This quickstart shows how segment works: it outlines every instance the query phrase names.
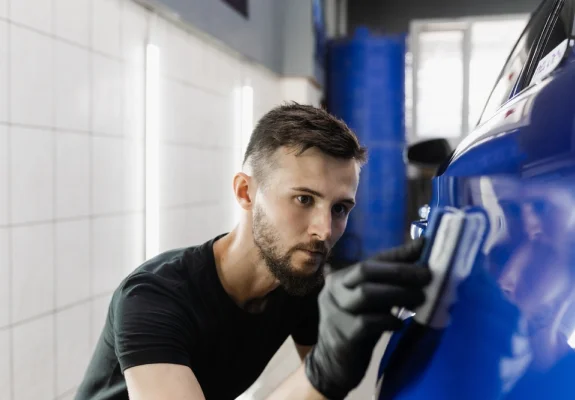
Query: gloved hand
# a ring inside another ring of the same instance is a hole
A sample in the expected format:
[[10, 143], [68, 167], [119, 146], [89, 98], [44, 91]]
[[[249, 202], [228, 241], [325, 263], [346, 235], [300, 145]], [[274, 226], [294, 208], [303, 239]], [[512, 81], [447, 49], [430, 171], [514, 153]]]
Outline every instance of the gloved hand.
[[332, 272], [326, 276], [326, 283], [318, 298], [320, 315], [318, 341], [305, 360], [305, 372], [310, 383], [323, 395], [331, 400], [342, 399], [361, 382], [369, 364], [373, 350], [384, 331], [394, 331], [402, 328], [402, 321], [391, 313], [392, 307], [405, 307], [412, 310], [424, 302], [423, 288], [431, 281], [431, 274], [428, 268], [413, 265], [420, 257], [424, 239], [422, 238], [409, 244], [380, 254], [366, 261]]

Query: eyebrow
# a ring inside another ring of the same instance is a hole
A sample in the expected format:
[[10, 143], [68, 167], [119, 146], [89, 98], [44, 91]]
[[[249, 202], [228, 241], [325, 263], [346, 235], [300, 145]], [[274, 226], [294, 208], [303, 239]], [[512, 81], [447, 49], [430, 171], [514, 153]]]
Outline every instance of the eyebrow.
[[[308, 194], [314, 195], [320, 198], [324, 198], [325, 196], [321, 193], [306, 187], [292, 187], [292, 190], [300, 192], [310, 193]], [[355, 199], [348, 198], [340, 200], [340, 202], [347, 203], [353, 206], [356, 204], [354, 200]]]

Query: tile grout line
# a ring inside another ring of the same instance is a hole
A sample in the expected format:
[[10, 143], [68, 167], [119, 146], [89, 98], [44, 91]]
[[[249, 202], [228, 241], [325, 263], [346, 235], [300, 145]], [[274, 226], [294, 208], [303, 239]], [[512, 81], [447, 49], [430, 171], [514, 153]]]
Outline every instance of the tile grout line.
[[[118, 35], [118, 43], [121, 62], [120, 72], [121, 82], [118, 89], [120, 92], [118, 95], [120, 99], [120, 103], [119, 118], [120, 122], [119, 129], [121, 136], [125, 137], [127, 136], [126, 123], [126, 90], [127, 74], [126, 69], [128, 64], [124, 60], [123, 22], [124, 16], [124, 0], [115, 0], [118, 6], [118, 23], [116, 27]], [[137, 138], [133, 137], [134, 140], [124, 141], [122, 143], [124, 154], [124, 168], [126, 168], [126, 160], [130, 160], [130, 156], [126, 157], [126, 151], [131, 155], [132, 147], [137, 144]], [[124, 204], [128, 203], [124, 198]]]
[[[20, 223], [16, 224], [0, 225], [0, 229], [34, 227], [58, 223], [73, 222], [79, 222], [89, 220], [95, 220], [111, 218], [127, 217], [140, 215], [145, 212], [145, 208], [138, 208], [140, 209], [126, 210], [106, 213], [95, 215], [83, 215], [72, 217], [65, 217], [57, 219], [41, 220]], [[161, 211], [166, 211], [190, 208], [200, 208], [217, 205], [221, 205], [220, 199], [204, 199], [206, 200], [191, 201], [191, 202], [162, 205], [160, 208]]]
[[[143, 100], [141, 105], [142, 117], [142, 130], [141, 134], [142, 156], [140, 167], [142, 168], [141, 181], [141, 190], [140, 194], [142, 198], [142, 203], [144, 210], [141, 218], [142, 222], [142, 250], [141, 254], [142, 260], [146, 261], [147, 249], [147, 243], [149, 227], [149, 223], [147, 219], [147, 211], [149, 207], [147, 196], [147, 177], [148, 173], [147, 168], [148, 163], [147, 144], [148, 134], [149, 136], [147, 120], [148, 116], [147, 112], [148, 108], [148, 62], [147, 58], [148, 54], [148, 47], [152, 42], [152, 38], [154, 34], [155, 20], [154, 13], [150, 12], [146, 8], [145, 15], [145, 35], [143, 39], [143, 76], [140, 82], [142, 86], [142, 94]], [[161, 240], [160, 217], [158, 214], [158, 245], [161, 249]], [[161, 163], [160, 155], [158, 153], [158, 168]], [[158, 152], [160, 151], [160, 146], [158, 146]]]
[[231, 145], [230, 146], [210, 145], [209, 144], [205, 145], [200, 143], [191, 142], [187, 142], [174, 140], [164, 140], [159, 144], [167, 146], [174, 146], [186, 148], [190, 149], [205, 150], [215, 151], [222, 150], [233, 150], [235, 146]]
[[219, 97], [223, 99], [227, 98], [227, 94], [222, 93], [216, 89], [213, 89], [208, 86], [202, 86], [196, 83], [187, 80], [183, 78], [177, 77], [171, 74], [165, 73], [166, 74], [161, 74], [161, 78], [165, 79], [174, 83], [178, 83], [187, 88], [192, 88], [204, 93], [204, 94], [208, 94]]
[[[74, 222], [83, 221], [87, 219], [94, 219], [111, 218], [125, 216], [129, 216], [142, 213], [145, 209], [141, 208], [139, 209], [125, 210], [106, 212], [108, 213], [94, 214], [80, 215], [72, 217], [64, 217], [57, 219], [52, 219], [38, 220], [13, 224], [4, 225], [0, 225], [0, 229], [14, 228], [25, 227], [35, 227], [33, 226], [52, 224], [58, 222]], [[202, 205], [199, 203], [195, 205]]]
[[[14, 321], [13, 302], [13, 268], [13, 228], [8, 230], [8, 270], [9, 290], [8, 313], [10, 325]], [[7, 61], [7, 105], [8, 121], [11, 121], [12, 109], [11, 102], [12, 88], [11, 79], [12, 45], [11, 41], [12, 35], [12, 28], [9, 22], [7, 24]], [[7, 156], [8, 162], [7, 170], [8, 190], [7, 202], [8, 216], [8, 222], [10, 226], [12, 222], [12, 159], [11, 142], [12, 130], [8, 128], [7, 141], [7, 148], [8, 152]], [[10, 328], [8, 332], [9, 340], [9, 363], [10, 399], [15, 400], [15, 370], [14, 333], [14, 329]], [[11, 0], [7, 0], [6, 9], [8, 17], [11, 13]]]
[[[94, 170], [93, 166], [94, 152], [94, 90], [95, 86], [94, 79], [94, 52], [93, 48], [94, 36], [94, 0], [88, 0], [88, 17], [89, 25], [88, 40], [90, 56], [89, 71], [89, 88], [90, 92], [89, 109], [89, 126], [90, 130], [89, 137], [89, 190], [89, 223], [88, 242], [89, 240], [88, 255], [89, 270], [88, 277], [88, 289], [90, 294], [90, 298], [94, 299], [94, 291], [93, 287], [94, 275], [94, 251], [93, 247], [94, 229], [94, 218], [93, 214], [94, 206], [93, 196], [94, 190]], [[93, 300], [89, 302], [89, 329], [88, 336], [90, 352], [94, 351], [94, 339], [93, 335], [94, 327], [94, 311]]]
[[12, 25], [20, 29], [24, 29], [39, 35], [47, 37], [55, 41], [61, 42], [72, 46], [80, 49], [89, 50], [93, 53], [108, 59], [121, 62], [126, 61], [119, 57], [115, 56], [92, 48], [94, 46], [85, 46], [81, 44], [66, 38], [58, 36], [53, 33], [49, 33], [16, 21], [13, 21], [8, 18], [6, 19], [0, 18], [0, 21], [4, 20], [10, 25]]
[[[57, 164], [58, 154], [58, 137], [56, 129], [57, 119], [56, 94], [57, 71], [56, 71], [58, 52], [56, 40], [51, 39], [52, 51], [52, 126], [52, 132], [53, 136], [52, 141], [52, 166], [53, 170], [52, 181], [53, 192], [52, 197], [53, 204], [52, 211], [54, 223], [52, 225], [53, 277], [53, 294], [52, 298], [54, 314], [52, 315], [53, 331], [53, 395], [57, 397], [58, 387], [58, 375], [59, 371], [58, 354], [58, 320], [56, 312], [57, 307], [58, 273], [57, 238], [57, 203], [58, 195], [57, 190], [58, 186], [57, 182], [58, 176]], [[55, 0], [51, 0], [52, 14], [52, 35], [56, 30], [56, 11]]]
[[91, 135], [95, 137], [114, 139], [120, 140], [131, 141], [137, 141], [141, 139], [127, 135], [122, 135], [99, 132], [85, 131], [76, 129], [64, 128], [53, 126], [48, 126], [25, 124], [20, 123], [0, 122], [0, 126], [12, 127], [33, 130], [48, 131], [54, 129], [59, 132], [62, 133], [72, 134], [82, 136], [87, 136]]
[[48, 311], [35, 315], [26, 318], [20, 321], [10, 324], [6, 326], [0, 327], [0, 332], [6, 330], [24, 325], [33, 321], [68, 310], [82, 305], [111, 295], [114, 291], [107, 291], [103, 292], [99, 292], [91, 296], [85, 298], [81, 300], [67, 304], [54, 310]]

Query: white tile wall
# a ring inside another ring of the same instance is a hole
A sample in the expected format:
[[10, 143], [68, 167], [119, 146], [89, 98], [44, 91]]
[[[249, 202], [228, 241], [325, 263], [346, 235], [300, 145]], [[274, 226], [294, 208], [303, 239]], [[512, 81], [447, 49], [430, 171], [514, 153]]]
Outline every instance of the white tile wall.
[[199, 190], [197, 192], [200, 197], [197, 199], [203, 203], [215, 203], [222, 202], [226, 198], [233, 195], [233, 176], [236, 171], [233, 170], [233, 148], [215, 148], [203, 150], [199, 158], [201, 167], [196, 163], [195, 168], [197, 170], [209, 171], [209, 174], [203, 173], [198, 174], [197, 179]]
[[[0, 122], [6, 122], [8, 119], [8, 97], [9, 93], [8, 86], [9, 79], [8, 72], [8, 46], [9, 42], [8, 37], [8, 26], [6, 22], [0, 20]], [[0, 0], [0, 8], [2, 5], [2, 0]]]
[[161, 88], [160, 123], [162, 127], [163, 139], [167, 141], [182, 143], [199, 142], [208, 142], [212, 132], [206, 132], [201, 129], [201, 119], [203, 116], [204, 107], [209, 98], [210, 94], [194, 86], [177, 81], [170, 78], [164, 78], [161, 82]]
[[52, 0], [19, 0], [10, 2], [10, 19], [15, 22], [25, 25], [28, 27], [48, 33], [52, 33]]
[[196, 230], [201, 230], [197, 224], [189, 225], [188, 220], [189, 208], [172, 208], [170, 209], [165, 209], [160, 212], [160, 250], [164, 251], [169, 249], [189, 246], [193, 238], [197, 237]]
[[303, 77], [285, 77], [287, 78], [282, 78], [281, 87], [283, 97], [303, 104], [311, 104], [315, 106], [320, 106], [320, 100], [321, 93], [319, 89], [308, 80], [310, 79]]
[[92, 43], [93, 49], [112, 57], [121, 58], [121, 6], [124, 1], [118, 0], [98, 0], [92, 2]]
[[190, 83], [198, 81], [202, 75], [196, 76], [198, 70], [202, 71], [203, 57], [203, 48], [202, 44], [188, 33], [181, 30], [174, 26], [169, 26], [165, 38], [166, 40], [160, 45], [164, 60], [164, 72], [167, 76]]
[[10, 321], [9, 315], [10, 313], [10, 277], [9, 242], [9, 233], [8, 229], [0, 229], [0, 329], [1, 329], [9, 325]]
[[0, 0], [0, 17], [4, 18], [7, 16], [8, 12], [8, 0]]
[[56, 106], [55, 119], [56, 127], [69, 130], [78, 131], [90, 131], [90, 62], [91, 60], [89, 51], [80, 47], [62, 42], [58, 42], [55, 47], [55, 84], [57, 89], [55, 93], [55, 102]]
[[211, 133], [210, 138], [213, 145], [217, 147], [231, 148], [235, 145], [233, 135], [231, 138], [229, 132], [235, 132], [236, 126], [234, 118], [236, 100], [234, 97], [234, 93], [229, 92], [225, 95], [214, 95], [212, 99], [212, 108], [206, 114], [206, 131]]
[[204, 171], [200, 162], [202, 155], [202, 150], [193, 147], [168, 144], [161, 147], [160, 158], [161, 165], [160, 166], [161, 175], [164, 177], [161, 182], [160, 201], [161, 206], [169, 207], [180, 206], [192, 203], [197, 203], [201, 201], [202, 195], [202, 188], [199, 179]]
[[145, 132], [145, 75], [143, 66], [132, 63], [127, 63], [124, 67], [124, 72], [123, 113], [123, 133], [126, 136], [143, 140]]
[[56, 307], [59, 308], [90, 298], [91, 294], [90, 279], [90, 219], [82, 219], [73, 221], [59, 222], [56, 225], [56, 282], [55, 286], [56, 290]]
[[13, 328], [14, 374], [14, 400], [50, 399], [55, 397], [55, 387], [54, 383], [55, 365], [54, 342], [54, 315], [48, 315]]
[[201, 83], [206, 87], [212, 89], [210, 88], [222, 89], [217, 82], [220, 80], [219, 73], [221, 68], [219, 65], [223, 62], [221, 54], [223, 52], [218, 49], [210, 46], [205, 48], [203, 56], [203, 74], [201, 75], [203, 79]]
[[222, 203], [217, 203], [213, 205], [202, 205], [165, 209], [161, 212], [160, 217], [161, 222], [160, 229], [160, 248], [162, 250], [199, 244], [220, 234], [228, 232], [233, 228], [232, 220], [233, 214], [229, 206], [224, 210]]
[[238, 85], [241, 78], [241, 63], [232, 55], [222, 50], [206, 46], [206, 54], [204, 61], [206, 68], [210, 70], [210, 75], [213, 83], [211, 89], [224, 96], [230, 95], [230, 89]]
[[18, 227], [12, 228], [12, 277], [11, 281], [12, 289], [12, 323], [19, 322], [48, 312], [54, 308], [54, 240], [52, 223], [39, 225]]
[[11, 362], [10, 351], [10, 331], [6, 329], [7, 330], [0, 330], [0, 353], [3, 357], [0, 357], [0, 398], [5, 399], [11, 399], [11, 379], [10, 366]]
[[149, 14], [139, 6], [130, 1], [123, 2], [121, 18], [122, 30], [121, 35], [123, 57], [127, 63], [133, 66], [142, 66], [145, 61], [145, 51], [148, 29]]
[[[278, 76], [247, 62], [233, 53], [161, 19], [151, 18], [151, 12], [128, 0], [12, 0], [8, 22], [0, 21], [0, 399], [72, 399], [105, 320], [111, 295], [122, 279], [142, 263], [144, 255], [144, 225], [145, 45], [149, 33], [160, 49], [161, 79], [160, 110], [160, 237], [162, 250], [198, 244], [233, 228], [234, 210], [232, 179], [238, 157], [236, 88], [245, 83], [254, 87], [254, 121], [282, 100]], [[0, 18], [7, 15], [7, 0], [0, 0]]]
[[90, 44], [91, 8], [92, 0], [53, 0], [54, 8], [54, 17], [55, 27], [54, 32], [57, 36], [89, 48]]
[[118, 212], [124, 210], [127, 204], [127, 200], [124, 195], [124, 178], [127, 174], [127, 164], [124, 157], [126, 144], [125, 140], [121, 138], [94, 137], [92, 141], [93, 147], [92, 168], [91, 166], [93, 187], [92, 197], [93, 211], [97, 214], [102, 214]]
[[8, 198], [9, 200], [8, 173], [9, 160], [8, 157], [9, 152], [8, 145], [8, 130], [6, 126], [0, 125], [0, 226], [8, 225]]
[[81, 380], [83, 376], [91, 356], [90, 329], [90, 303], [86, 302], [71, 308], [60, 311], [56, 315], [56, 330], [57, 334], [56, 343], [56, 356], [57, 374], [56, 395], [62, 395], [75, 388]]
[[96, 54], [92, 56], [93, 79], [92, 126], [93, 133], [94, 132], [110, 135], [122, 135], [122, 106], [123, 102], [122, 97], [124, 87], [123, 84], [123, 65], [120, 61]]
[[16, 224], [50, 220], [53, 218], [54, 190], [54, 154], [53, 150], [54, 142], [53, 132], [49, 130], [11, 127], [10, 138], [11, 143], [10, 152], [10, 186], [12, 217], [11, 222]]
[[90, 158], [91, 140], [89, 136], [85, 134], [58, 132], [56, 138], [57, 143], [56, 156], [56, 170], [55, 174], [56, 184], [56, 218], [70, 218], [90, 215]]
[[[192, 217], [203, 219], [205, 225], [198, 238], [200, 242], [206, 240], [205, 238], [211, 238], [223, 233], [229, 232], [234, 228], [233, 219], [233, 211], [227, 207], [225, 203], [217, 202], [202, 208], [194, 209], [195, 215]], [[201, 213], [201, 216], [196, 215]]]
[[98, 295], [114, 290], [130, 272], [143, 262], [143, 214], [101, 217], [93, 219], [92, 236], [92, 269], [91, 273], [92, 293]]
[[9, 56], [10, 68], [10, 118], [12, 123], [41, 126], [52, 126], [53, 120], [53, 98], [54, 88], [53, 55], [54, 42], [49, 37], [18, 26], [12, 25], [10, 29], [10, 52]]
[[[191, 34], [186, 34], [182, 36], [177, 35], [183, 41], [173, 41], [179, 44], [179, 50], [186, 56], [175, 62], [180, 66], [176, 75], [185, 81], [200, 87], [204, 87], [210, 90], [214, 90], [214, 85], [206, 85], [208, 75], [216, 66], [216, 64], [206, 64], [206, 58], [207, 52], [212, 46], [206, 45], [203, 41]], [[177, 52], [172, 55], [177, 58]], [[178, 46], [173, 49], [178, 51]]]
[[103, 214], [128, 211], [142, 208], [142, 192], [143, 186], [138, 178], [141, 174], [142, 168], [138, 168], [142, 161], [142, 144], [130, 139], [106, 137], [93, 137], [93, 146], [92, 169], [93, 190], [92, 194], [93, 210], [95, 214]]

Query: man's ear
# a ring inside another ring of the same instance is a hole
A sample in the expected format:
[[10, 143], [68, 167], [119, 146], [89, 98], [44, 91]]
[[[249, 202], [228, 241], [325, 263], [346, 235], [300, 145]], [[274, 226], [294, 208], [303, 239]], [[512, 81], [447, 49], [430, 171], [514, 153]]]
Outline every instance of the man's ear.
[[255, 184], [253, 178], [243, 172], [239, 172], [234, 176], [233, 183], [234, 192], [236, 199], [238, 203], [244, 210], [249, 211], [253, 208], [253, 200], [250, 193], [255, 193], [252, 186]]

